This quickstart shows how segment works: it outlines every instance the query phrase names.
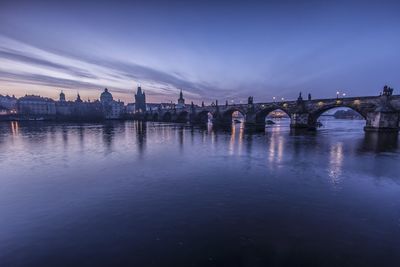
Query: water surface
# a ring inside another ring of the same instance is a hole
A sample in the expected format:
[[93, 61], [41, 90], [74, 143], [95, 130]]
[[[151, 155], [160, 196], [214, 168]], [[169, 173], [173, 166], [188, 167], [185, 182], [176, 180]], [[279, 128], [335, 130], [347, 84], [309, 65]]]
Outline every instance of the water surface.
[[39, 122], [33, 123], [9, 122], [0, 124], [0, 266], [293, 266], [398, 266], [400, 260], [400, 155], [398, 135], [365, 134], [362, 129], [364, 121], [327, 120], [316, 133], [293, 133], [284, 121], [266, 129], [266, 133], [248, 132], [239, 123], [227, 131], [176, 124], [125, 122], [109, 122], [102, 124], [62, 124]]

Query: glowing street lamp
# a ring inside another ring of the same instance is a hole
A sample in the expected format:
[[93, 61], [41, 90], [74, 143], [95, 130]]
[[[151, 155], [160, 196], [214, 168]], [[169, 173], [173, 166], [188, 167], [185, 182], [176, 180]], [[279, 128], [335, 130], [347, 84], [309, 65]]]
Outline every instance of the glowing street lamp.
[[274, 95], [273, 100], [275, 102], [276, 97]]
[[346, 95], [346, 93], [341, 94], [343, 95], [344, 98]]
[[281, 100], [284, 101], [284, 97], [282, 97]]
[[336, 94], [338, 100], [339, 94], [340, 92], [338, 90], [336, 93]]

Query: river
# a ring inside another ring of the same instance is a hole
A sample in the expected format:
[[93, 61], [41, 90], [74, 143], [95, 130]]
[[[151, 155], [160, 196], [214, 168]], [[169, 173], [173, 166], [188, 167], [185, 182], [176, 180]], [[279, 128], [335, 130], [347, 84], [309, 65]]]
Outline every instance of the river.
[[398, 135], [363, 133], [364, 121], [354, 121], [326, 119], [316, 132], [293, 132], [284, 121], [267, 128], [265, 132], [250, 132], [239, 123], [226, 130], [213, 130], [211, 125], [205, 128], [179, 124], [127, 122], [108, 122], [101, 124], [65, 124], [45, 122], [0, 122], [0, 266], [291, 266], [397, 266], [400, 261], [400, 152]]

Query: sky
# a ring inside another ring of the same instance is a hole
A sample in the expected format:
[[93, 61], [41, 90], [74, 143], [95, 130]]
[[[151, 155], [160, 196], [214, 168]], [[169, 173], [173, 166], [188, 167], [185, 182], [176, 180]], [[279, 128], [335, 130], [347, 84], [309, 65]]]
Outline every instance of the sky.
[[35, 94], [56, 98], [62, 89], [69, 100], [74, 100], [78, 91], [83, 99], [97, 99], [105, 86], [112, 92], [115, 99], [121, 99], [127, 103], [134, 102], [134, 92], [139, 83], [145, 91], [149, 102], [175, 102], [181, 88], [187, 101], [202, 102], [223, 101], [245, 102], [248, 96], [254, 96], [255, 102], [270, 101], [274, 98], [296, 99], [299, 93], [312, 94], [313, 98], [335, 97], [338, 90], [349, 96], [378, 95], [385, 83], [400, 91], [400, 1], [303, 1], [157, 1], [153, 0], [120, 2], [114, 1], [36, 1], [0, 0], [0, 94], [16, 95]]

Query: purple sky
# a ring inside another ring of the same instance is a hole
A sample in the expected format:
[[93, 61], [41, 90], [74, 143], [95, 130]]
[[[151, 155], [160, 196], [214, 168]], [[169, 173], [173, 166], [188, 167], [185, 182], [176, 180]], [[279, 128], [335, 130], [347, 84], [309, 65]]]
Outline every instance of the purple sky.
[[137, 1], [121, 4], [103, 1], [87, 1], [83, 4], [76, 1], [1, 1], [0, 3], [0, 94], [38, 94], [56, 98], [62, 89], [69, 99], [74, 99], [78, 91], [84, 99], [97, 99], [104, 87], [108, 87], [115, 97], [128, 102], [133, 102], [133, 91], [139, 82], [144, 89], [150, 102], [175, 101], [182, 87], [186, 99], [198, 103], [203, 99], [207, 102], [214, 100], [244, 101], [249, 95], [253, 95], [256, 101], [269, 101], [274, 96], [278, 98], [295, 99], [301, 90], [304, 94], [311, 93], [315, 97], [334, 97], [338, 89], [348, 95], [377, 95], [385, 83], [395, 88], [395, 94], [400, 88], [400, 4], [395, 2], [347, 1], [283, 1], [270, 2], [245, 1], [201, 1], [197, 2], [181, 1]]

